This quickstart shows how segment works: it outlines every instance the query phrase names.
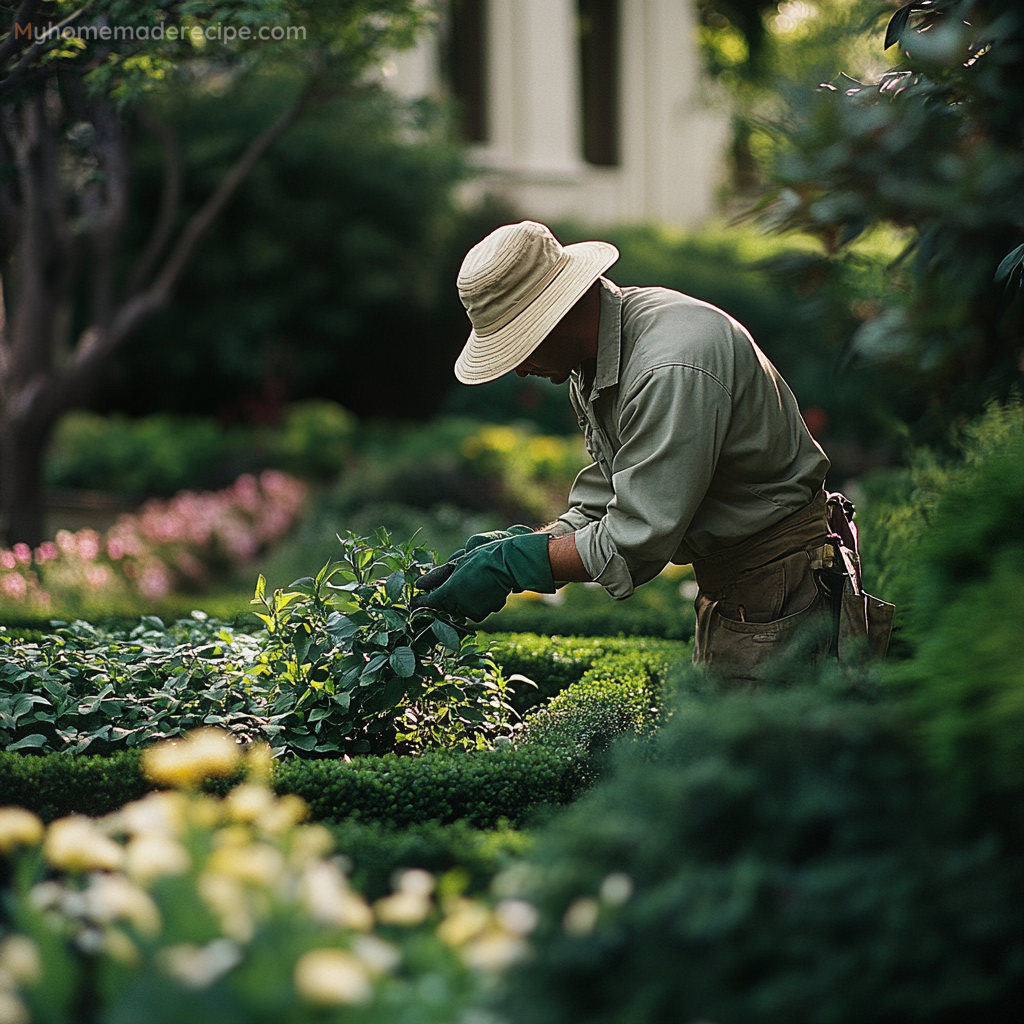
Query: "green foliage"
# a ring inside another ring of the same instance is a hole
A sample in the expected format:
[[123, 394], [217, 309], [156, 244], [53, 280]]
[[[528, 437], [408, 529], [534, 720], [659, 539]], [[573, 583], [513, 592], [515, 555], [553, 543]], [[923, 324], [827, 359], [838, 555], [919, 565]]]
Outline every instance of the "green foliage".
[[914, 596], [909, 626], [914, 649], [912, 660], [893, 667], [888, 679], [914, 713], [929, 760], [969, 794], [1018, 792], [1024, 784], [1024, 762], [1020, 750], [1020, 724], [1024, 717], [1024, 675], [1020, 655], [1020, 625], [1024, 618], [1024, 531], [1019, 504], [1024, 488], [1024, 429], [1020, 408], [991, 411], [967, 442], [964, 460], [950, 473], [947, 485], [929, 510], [927, 531], [922, 531], [907, 569]]
[[[162, 410], [259, 422], [274, 421], [289, 397], [330, 399], [361, 416], [420, 417], [434, 412], [451, 383], [451, 366], [464, 339], [465, 313], [451, 285], [465, 250], [503, 219], [456, 214], [451, 192], [466, 173], [462, 151], [452, 139], [445, 111], [429, 104], [409, 105], [380, 90], [360, 87], [312, 107], [251, 173], [184, 273], [174, 304], [139, 337], [127, 340], [104, 384], [100, 404], [136, 415]], [[237, 77], [226, 89], [210, 90], [201, 82], [170, 95], [159, 112], [181, 137], [186, 162], [185, 203], [195, 209], [209, 193], [249, 138], [267, 125], [268, 116], [293, 89], [294, 67], [270, 75]], [[136, 147], [139, 183], [130, 227], [151, 224], [159, 211], [164, 157], [155, 140], [140, 133]]]
[[1017, 907], [1024, 891], [1019, 852], [1009, 852], [992, 832], [993, 816], [972, 829], [960, 829], [949, 819], [945, 792], [922, 767], [898, 712], [841, 697], [826, 682], [785, 693], [682, 701], [650, 752], [629, 745], [618, 752], [615, 772], [542, 833], [519, 891], [537, 901], [541, 914], [533, 956], [510, 975], [501, 1011], [513, 1021], [554, 1024], [638, 1021], [802, 1022], [1010, 1020], [1021, 991], [1022, 940]]
[[[473, 828], [494, 829], [505, 819], [514, 824], [525, 822], [542, 806], [567, 804], [579, 793], [586, 781], [579, 762], [563, 753], [536, 746], [516, 751], [507, 746], [492, 752], [429, 751], [417, 757], [361, 756], [347, 760], [283, 760], [275, 762], [272, 784], [279, 794], [298, 794], [308, 803], [312, 819], [329, 823], [354, 821], [400, 828], [427, 822], [449, 823], [464, 820]], [[143, 796], [153, 785], [140, 775], [137, 751], [101, 756], [40, 755], [0, 752], [0, 806], [9, 804], [29, 808], [47, 821], [77, 812], [100, 816], [116, 809], [125, 798]]]
[[394, 872], [416, 867], [438, 875], [451, 873], [459, 879], [465, 894], [477, 895], [487, 893], [494, 876], [517, 863], [532, 844], [531, 835], [511, 828], [507, 821], [499, 819], [495, 826], [485, 830], [473, 828], [463, 820], [456, 820], [449, 824], [428, 821], [399, 828], [387, 822], [367, 822], [346, 818], [331, 827], [337, 846], [352, 863], [351, 874], [353, 885], [371, 901], [389, 893]]
[[636, 681], [654, 691], [659, 690], [677, 666], [690, 658], [689, 646], [680, 643], [642, 638], [586, 638], [578, 636], [543, 636], [527, 634], [482, 634], [480, 639], [507, 679], [520, 675], [533, 682], [535, 687], [518, 687], [511, 702], [520, 713], [547, 702], [573, 684], [597, 680]]
[[137, 494], [170, 495], [182, 489], [209, 489], [226, 486], [240, 474], [275, 467], [306, 479], [335, 479], [351, 454], [352, 417], [333, 402], [311, 400], [289, 406], [280, 427], [222, 428], [212, 419], [157, 414], [132, 421], [120, 415], [103, 416], [83, 411], [68, 413], [57, 427], [44, 470], [48, 486], [60, 489], [80, 489]]
[[296, 707], [306, 700], [319, 706], [307, 713], [317, 752], [380, 752], [398, 747], [409, 753], [436, 746], [483, 749], [508, 725], [504, 683], [475, 643], [465, 630], [428, 609], [410, 610], [416, 577], [434, 563], [429, 553], [410, 542], [396, 546], [384, 531], [373, 542], [353, 536], [342, 542], [342, 558], [323, 567], [315, 578], [306, 576], [268, 598], [261, 575], [253, 603], [265, 609], [257, 614], [267, 627], [266, 662], [274, 680], [293, 686], [300, 694]]
[[206, 725], [224, 726], [246, 742], [265, 738], [277, 753], [316, 758], [399, 748], [409, 752], [433, 746], [483, 748], [510, 727], [503, 679], [466, 632], [425, 610], [410, 613], [408, 603], [414, 578], [428, 562], [426, 553], [411, 544], [393, 545], [384, 533], [371, 543], [354, 537], [342, 543], [342, 559], [268, 597], [262, 576], [255, 601], [266, 629], [256, 637], [209, 619], [199, 612], [169, 628], [150, 615], [125, 632], [105, 633], [81, 621], [60, 629], [44, 643], [0, 634], [0, 736], [9, 749], [109, 753]]
[[[217, 801], [195, 793], [157, 793], [100, 822], [79, 816], [52, 823], [46, 831], [30, 815], [4, 808], [3, 853], [13, 853], [11, 878], [2, 891], [5, 917], [0, 935], [5, 1019], [54, 1023], [92, 1019], [202, 1024], [225, 1021], [303, 1024], [326, 1021], [393, 1022], [440, 1022], [460, 1018], [475, 993], [477, 979], [459, 953], [437, 933], [442, 914], [431, 895], [436, 880], [424, 872], [404, 872], [395, 879], [395, 893], [371, 906], [351, 888], [325, 828], [299, 824], [301, 801], [281, 799], [251, 780]], [[480, 903], [476, 912], [492, 922], [490, 910]]]
[[976, 415], [991, 398], [1005, 399], [1019, 383], [1022, 330], [1019, 274], [1024, 170], [1022, 158], [1020, 8], [1010, 0], [943, 0], [934, 4], [907, 3], [893, 16], [884, 46], [899, 44], [899, 65], [868, 86], [847, 79], [803, 99], [788, 113], [788, 148], [774, 169], [778, 187], [771, 215], [778, 227], [801, 230], [821, 241], [826, 257], [808, 265], [808, 284], [829, 274], [831, 258], [872, 225], [885, 224], [908, 230], [909, 242], [904, 253], [906, 298], [886, 294], [849, 342], [850, 359], [893, 365], [918, 374], [931, 399], [924, 425], [937, 437], [957, 415]]

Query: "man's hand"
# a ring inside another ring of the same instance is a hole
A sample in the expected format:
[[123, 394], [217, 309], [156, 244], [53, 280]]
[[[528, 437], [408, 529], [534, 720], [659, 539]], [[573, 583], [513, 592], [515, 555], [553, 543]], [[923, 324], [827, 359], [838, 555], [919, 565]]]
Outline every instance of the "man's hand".
[[473, 535], [468, 539], [463, 547], [455, 551], [449, 556], [448, 561], [452, 562], [483, 545], [507, 540], [514, 536], [522, 536], [534, 532], [530, 527], [522, 525], [514, 525], [505, 530], [495, 530]]
[[506, 538], [497, 543], [484, 543], [457, 559], [427, 573], [417, 581], [417, 587], [427, 592], [414, 597], [412, 608], [429, 608], [479, 621], [501, 608], [510, 593], [528, 590], [551, 594], [555, 590], [548, 553], [548, 534], [531, 532]]

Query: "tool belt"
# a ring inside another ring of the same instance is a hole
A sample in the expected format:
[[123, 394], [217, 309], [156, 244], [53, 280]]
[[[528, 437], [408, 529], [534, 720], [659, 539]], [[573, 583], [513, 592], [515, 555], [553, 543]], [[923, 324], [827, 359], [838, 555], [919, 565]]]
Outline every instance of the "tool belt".
[[801, 554], [808, 559], [818, 594], [817, 606], [824, 604], [830, 623], [827, 655], [846, 662], [850, 650], [859, 646], [875, 657], [884, 657], [891, 632], [894, 606], [863, 592], [857, 530], [853, 521], [854, 505], [841, 493], [820, 491], [809, 505], [737, 545], [693, 562], [693, 570], [702, 594], [714, 601], [725, 594], [728, 588], [744, 580], [757, 577], [766, 567]]

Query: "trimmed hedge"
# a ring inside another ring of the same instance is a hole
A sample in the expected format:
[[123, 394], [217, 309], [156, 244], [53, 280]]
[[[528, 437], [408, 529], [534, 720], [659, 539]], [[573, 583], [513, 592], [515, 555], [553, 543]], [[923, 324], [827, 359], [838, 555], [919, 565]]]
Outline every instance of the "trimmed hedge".
[[470, 894], [485, 894], [496, 874], [520, 860], [533, 844], [532, 834], [514, 829], [502, 821], [496, 829], [479, 830], [461, 820], [447, 825], [436, 822], [419, 823], [400, 829], [378, 822], [369, 823], [350, 820], [331, 826], [336, 839], [336, 846], [351, 862], [350, 877], [355, 888], [371, 901], [393, 892], [393, 876], [396, 871], [409, 868], [420, 868], [437, 875], [456, 873], [446, 885], [447, 890]]
[[[330, 823], [354, 819], [363, 822], [386, 822], [399, 827], [430, 821], [450, 823], [461, 819], [478, 828], [494, 827], [501, 819], [520, 824], [543, 805], [563, 805], [573, 800], [586, 783], [588, 773], [582, 760], [537, 745], [524, 748], [475, 753], [433, 752], [417, 757], [359, 757], [350, 762], [335, 760], [277, 762], [273, 786], [279, 794], [296, 793], [308, 803], [312, 819]], [[139, 752], [131, 751], [107, 757], [0, 753], [0, 805], [17, 805], [33, 811], [46, 821], [75, 812], [99, 817], [154, 788], [139, 773]]]
[[572, 685], [585, 680], [612, 680], [641, 679], [655, 691], [680, 668], [690, 664], [691, 646], [684, 642], [646, 638], [590, 638], [575, 636], [541, 636], [529, 633], [484, 634], [479, 637], [507, 678], [514, 674], [521, 674], [537, 684], [537, 689], [513, 683], [516, 692], [511, 704], [522, 714], [543, 703]]

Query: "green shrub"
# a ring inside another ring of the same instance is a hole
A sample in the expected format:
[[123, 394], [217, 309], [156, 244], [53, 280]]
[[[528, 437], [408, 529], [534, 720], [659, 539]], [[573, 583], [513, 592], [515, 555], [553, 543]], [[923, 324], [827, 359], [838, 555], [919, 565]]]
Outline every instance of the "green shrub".
[[[358, 821], [400, 827], [434, 821], [445, 823], [463, 820], [475, 828], [495, 828], [503, 818], [513, 823], [525, 822], [536, 808], [571, 802], [586, 782], [579, 760], [538, 746], [515, 750], [507, 748], [492, 752], [435, 751], [416, 757], [357, 757], [351, 760], [301, 761], [297, 759], [276, 762], [272, 782], [278, 794], [293, 793], [307, 801], [313, 819], [326, 822]], [[0, 806], [9, 804], [28, 808], [47, 821], [75, 812], [101, 816], [154, 787], [140, 775], [138, 751], [131, 751], [105, 756], [36, 755], [0, 752]]]
[[513, 829], [508, 823], [499, 820], [496, 827], [486, 830], [476, 829], [459, 819], [447, 825], [433, 821], [411, 824], [401, 828], [385, 822], [365, 822], [349, 818], [330, 827], [338, 847], [352, 863], [351, 876], [354, 886], [369, 899], [376, 899], [391, 892], [393, 874], [401, 869], [418, 868], [437, 874], [454, 873], [464, 893], [482, 894], [487, 891], [495, 875], [519, 862], [532, 843], [531, 834]]
[[408, 753], [432, 746], [483, 748], [511, 728], [503, 681], [467, 632], [425, 610], [410, 611], [408, 604], [416, 576], [431, 562], [429, 554], [411, 544], [395, 545], [382, 533], [374, 542], [352, 537], [342, 543], [339, 560], [267, 597], [262, 576], [253, 602], [266, 629], [254, 636], [208, 620], [200, 613], [169, 628], [150, 615], [124, 633], [111, 635], [80, 621], [59, 630], [50, 641], [22, 642], [0, 633], [0, 740], [10, 749], [109, 753], [206, 725], [222, 725], [246, 742], [265, 738], [277, 752], [311, 757], [401, 749]]
[[969, 830], [950, 817], [946, 792], [923, 767], [898, 712], [890, 707], [831, 697], [827, 680], [812, 689], [682, 702], [650, 751], [630, 745], [616, 754], [616, 771], [542, 832], [518, 891], [535, 899], [542, 914], [533, 956], [510, 975], [500, 1012], [513, 1022], [552, 1024], [631, 1022], [653, 1024], [711, 1020], [724, 1024], [831, 1024], [909, 1021], [949, 1024], [964, 1020], [1010, 1021], [1020, 1003], [1024, 948], [1018, 909], [1024, 890], [1019, 849], [1007, 850], [990, 822]]
[[[436, 880], [422, 871], [401, 871], [393, 881], [394, 893], [371, 905], [351, 887], [340, 857], [330, 858], [333, 838], [323, 826], [301, 824], [302, 801], [277, 798], [261, 781], [263, 757], [238, 758], [233, 740], [222, 734], [177, 749], [157, 751], [146, 767], [179, 790], [153, 794], [98, 822], [80, 815], [53, 822], [47, 827], [25, 810], [0, 808], [2, 1007], [4, 1021], [142, 1021], [171, 1024], [344, 1021], [377, 1022], [455, 1020], [467, 1012], [480, 979], [472, 934], [455, 936], [439, 903], [449, 907], [450, 879], [441, 879], [440, 902], [433, 897]], [[219, 800], [198, 793], [187, 784], [202, 766], [249, 776]], [[461, 897], [454, 906], [514, 947], [517, 940], [488, 905]]]
[[634, 678], [640, 679], [654, 691], [679, 666], [688, 662], [691, 656], [689, 646], [678, 642], [636, 638], [602, 637], [596, 639], [578, 636], [540, 636], [528, 633], [483, 633], [479, 638], [507, 679], [517, 674], [533, 681], [537, 688], [514, 684], [513, 706], [521, 713], [543, 703], [577, 682], [599, 678], [618, 681]]
[[1024, 620], [1024, 520], [1021, 515], [1021, 496], [1024, 492], [1024, 429], [1019, 408], [990, 412], [969, 441], [965, 457], [929, 513], [929, 529], [920, 536], [908, 574], [914, 592], [909, 628], [914, 647], [912, 660], [892, 667], [887, 678], [914, 715], [929, 761], [967, 790], [977, 793], [1018, 792], [1024, 787], [1024, 757], [1021, 753], [1020, 730], [1024, 717], [1024, 669], [1021, 658], [1021, 624]]
[[86, 411], [70, 412], [59, 421], [46, 461], [45, 480], [51, 488], [105, 491], [142, 495], [171, 495], [181, 490], [209, 490], [227, 486], [242, 473], [274, 468], [306, 478], [328, 480], [337, 477], [352, 453], [353, 418], [338, 404], [320, 399], [291, 404], [278, 427], [223, 427], [212, 417], [187, 417], [159, 414], [133, 419], [118, 415], [102, 416]]

